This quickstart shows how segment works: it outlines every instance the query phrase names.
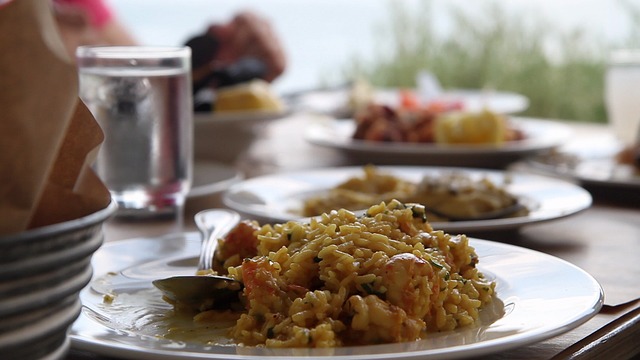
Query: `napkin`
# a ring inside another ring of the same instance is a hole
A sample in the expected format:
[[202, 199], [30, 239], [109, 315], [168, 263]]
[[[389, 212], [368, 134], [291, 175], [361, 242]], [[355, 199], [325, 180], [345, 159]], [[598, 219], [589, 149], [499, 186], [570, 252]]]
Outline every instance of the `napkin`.
[[77, 69], [66, 51], [55, 24], [49, 0], [13, 0], [0, 6], [0, 212], [0, 236], [15, 233], [28, 229], [70, 220], [90, 214], [106, 207], [110, 200], [109, 192], [90, 167], [104, 138], [101, 129], [91, 114], [78, 97]]

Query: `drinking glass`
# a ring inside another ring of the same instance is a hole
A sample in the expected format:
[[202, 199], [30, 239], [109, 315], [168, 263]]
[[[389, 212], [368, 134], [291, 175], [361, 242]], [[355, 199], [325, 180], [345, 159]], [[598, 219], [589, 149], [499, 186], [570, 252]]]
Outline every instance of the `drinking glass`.
[[174, 215], [182, 211], [185, 199], [191, 185], [193, 160], [192, 140], [193, 136], [193, 124], [191, 70], [191, 50], [187, 47], [105, 46], [84, 46], [78, 48], [76, 54], [79, 71], [79, 85], [80, 97], [90, 110], [103, 130], [105, 138], [97, 156], [95, 168], [98, 175], [110, 191], [119, 206], [117, 215], [136, 218]]
[[610, 56], [605, 78], [605, 99], [609, 123], [611, 124], [615, 136], [626, 146], [632, 145], [640, 141], [639, 137], [640, 133], [640, 49], [622, 49], [613, 51]]

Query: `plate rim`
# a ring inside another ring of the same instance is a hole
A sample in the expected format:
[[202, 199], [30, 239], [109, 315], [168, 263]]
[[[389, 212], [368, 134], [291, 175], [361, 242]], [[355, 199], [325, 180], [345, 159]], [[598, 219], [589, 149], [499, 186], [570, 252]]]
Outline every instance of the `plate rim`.
[[[311, 123], [304, 134], [305, 140], [314, 145], [356, 153], [375, 154], [381, 153], [411, 156], [440, 156], [445, 155], [456, 156], [477, 157], [490, 155], [495, 156], [502, 156], [518, 154], [524, 154], [552, 149], [560, 145], [569, 138], [572, 132], [571, 128], [558, 120], [528, 117], [512, 116], [510, 120], [525, 126], [545, 126], [550, 129], [546, 132], [550, 136], [525, 139], [510, 142], [506, 142], [499, 146], [493, 145], [446, 145], [430, 143], [379, 142], [371, 142], [364, 140], [352, 139], [342, 127], [356, 128], [351, 119], [341, 119], [327, 118]], [[335, 131], [336, 136], [330, 136], [329, 131]]]
[[[149, 348], [112, 339], [109, 344], [102, 343], [85, 338], [80, 334], [75, 333], [75, 323], [70, 334], [71, 348], [109, 356], [133, 356], [137, 359], [260, 359], [268, 358], [297, 359], [326, 359], [330, 357], [341, 360], [354, 359], [416, 359], [420, 358], [455, 359], [472, 355], [479, 356], [509, 350], [539, 342], [561, 334], [579, 326], [597, 314], [604, 304], [604, 292], [597, 280], [583, 269], [561, 258], [536, 250], [505, 243], [469, 237], [470, 245], [477, 249], [481, 260], [479, 267], [491, 268], [485, 264], [492, 261], [485, 260], [492, 254], [481, 254], [486, 250], [498, 251], [503, 255], [510, 251], [536, 257], [540, 260], [550, 261], [581, 276], [584, 286], [588, 285], [592, 290], [588, 307], [584, 306], [562, 325], [556, 324], [551, 328], [546, 324], [524, 332], [474, 343], [411, 352], [367, 354], [283, 356], [275, 354], [265, 356], [230, 353], [186, 352], [181, 354], [176, 350]], [[182, 234], [171, 234], [153, 238], [138, 238], [115, 241], [105, 244], [104, 251], [112, 246], [121, 246], [133, 241], [147, 241], [170, 240]], [[189, 236], [194, 248], [198, 249], [199, 237], [197, 233], [184, 234], [186, 240]], [[92, 321], [85, 318], [84, 311], [80, 316], [81, 320]], [[506, 283], [511, 275], [507, 274], [504, 279]], [[106, 269], [96, 271], [97, 275]], [[115, 329], [106, 328], [111, 332]], [[522, 304], [522, 299], [518, 299]]]
[[281, 110], [245, 110], [218, 112], [195, 112], [193, 116], [194, 124], [195, 126], [203, 124], [210, 125], [244, 125], [248, 125], [267, 122], [277, 120], [289, 116], [294, 112], [288, 107]]
[[207, 164], [223, 168], [234, 175], [218, 181], [208, 182], [205, 184], [201, 184], [194, 186], [193, 181], [191, 186], [187, 195], [187, 199], [190, 199], [219, 193], [225, 190], [237, 182], [241, 181], [245, 178], [242, 173], [231, 166], [218, 161], [205, 159], [199, 159], [195, 158], [193, 162], [193, 170], [195, 174], [197, 165]]
[[[495, 97], [510, 98], [515, 105], [511, 105], [495, 111], [504, 114], [513, 114], [525, 111], [530, 106], [530, 99], [523, 94], [511, 91], [504, 90], [482, 89], [458, 88], [449, 88], [444, 90], [434, 99], [448, 99], [462, 96], [479, 97], [486, 95]], [[316, 97], [320, 96], [329, 97], [329, 101], [336, 101], [332, 97], [343, 98], [337, 103], [344, 107], [348, 101], [348, 95], [351, 89], [345, 85], [334, 88], [322, 88], [304, 91], [287, 95], [295, 100], [291, 101], [295, 106], [304, 110], [317, 113], [333, 115], [345, 113], [349, 111], [338, 106], [333, 109], [323, 110], [308, 100], [308, 97]], [[399, 87], [374, 87], [373, 91], [373, 95], [376, 100], [383, 103], [389, 103], [389, 98], [396, 97], [403, 88]], [[416, 90], [414, 87], [410, 90]]]
[[[563, 178], [568, 180], [577, 181], [587, 186], [609, 187], [627, 189], [640, 189], [640, 174], [635, 178], [628, 179], [627, 181], [615, 178], [606, 180], [604, 179], [599, 179], [582, 175], [573, 171], [558, 171], [557, 167], [543, 162], [536, 159], [527, 159], [524, 165], [529, 165], [533, 170], [537, 170], [546, 174]], [[595, 161], [592, 159], [581, 159], [588, 161]], [[621, 166], [620, 164], [612, 164], [614, 165]]]

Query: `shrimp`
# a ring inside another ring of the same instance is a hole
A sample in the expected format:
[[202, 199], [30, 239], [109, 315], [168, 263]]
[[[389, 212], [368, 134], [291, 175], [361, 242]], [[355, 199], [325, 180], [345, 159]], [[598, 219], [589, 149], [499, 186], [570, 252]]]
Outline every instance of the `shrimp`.
[[382, 105], [370, 104], [365, 111], [357, 116], [357, 126], [353, 136], [354, 139], [388, 142], [400, 142], [405, 140], [404, 124], [400, 120], [397, 113], [389, 107]]
[[363, 344], [381, 342], [391, 342], [412, 341], [419, 338], [421, 331], [425, 329], [426, 325], [424, 321], [415, 317], [410, 316], [401, 308], [386, 302], [375, 295], [369, 295], [365, 297], [354, 295], [349, 298], [345, 304], [345, 309], [346, 313], [352, 316], [351, 321], [352, 332], [346, 335], [350, 342], [357, 344]]
[[289, 298], [283, 289], [288, 288], [278, 274], [278, 270], [270, 260], [266, 257], [259, 257], [257, 258], [245, 258], [241, 267], [242, 279], [244, 286], [243, 293], [247, 300], [248, 307], [253, 312], [261, 313], [263, 315], [268, 312], [284, 312], [290, 304]]
[[439, 282], [432, 266], [429, 262], [410, 253], [403, 253], [392, 256], [384, 266], [384, 271], [382, 275], [382, 283], [387, 289], [385, 296], [388, 301], [406, 311], [408, 315], [422, 318], [429, 312], [432, 300], [436, 299], [439, 292]]
[[228, 233], [220, 242], [214, 258], [214, 270], [222, 273], [226, 273], [226, 269], [231, 266], [239, 266], [243, 259], [253, 257], [257, 255], [257, 251], [258, 239], [255, 233], [259, 228], [258, 223], [248, 220], [244, 220]]

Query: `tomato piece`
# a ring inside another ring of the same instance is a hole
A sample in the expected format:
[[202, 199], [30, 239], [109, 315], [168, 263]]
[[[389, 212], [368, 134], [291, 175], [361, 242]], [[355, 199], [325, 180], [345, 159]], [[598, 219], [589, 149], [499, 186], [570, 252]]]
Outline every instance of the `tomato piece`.
[[420, 108], [420, 106], [421, 106], [419, 97], [413, 91], [409, 90], [400, 90], [399, 94], [400, 96], [400, 104], [403, 108], [411, 110]]

